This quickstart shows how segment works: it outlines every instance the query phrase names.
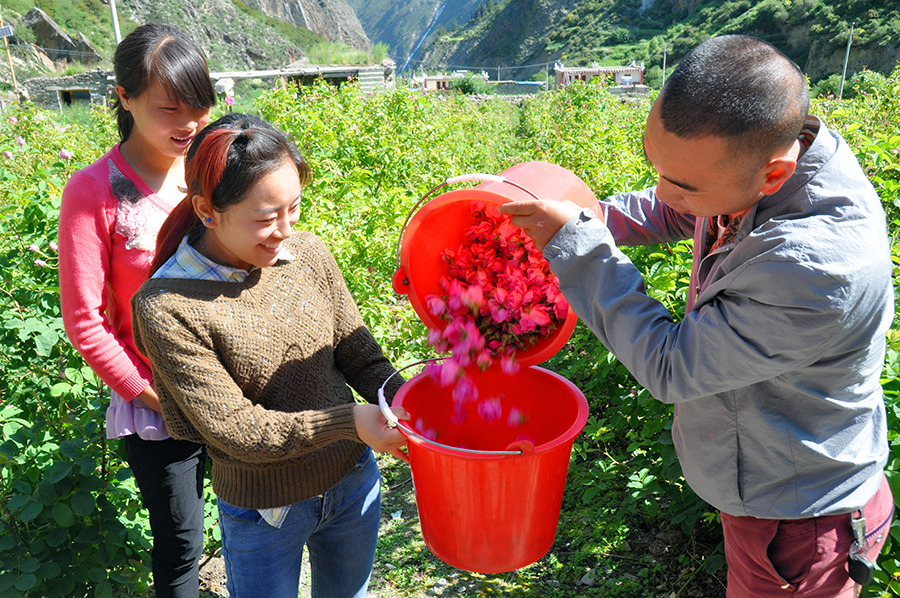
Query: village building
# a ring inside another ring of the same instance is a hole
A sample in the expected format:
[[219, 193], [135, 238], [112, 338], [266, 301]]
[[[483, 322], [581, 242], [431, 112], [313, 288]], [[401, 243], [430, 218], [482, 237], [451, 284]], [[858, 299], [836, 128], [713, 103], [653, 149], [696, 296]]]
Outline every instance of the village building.
[[[217, 84], [221, 81], [225, 85], [217, 85], [217, 92], [229, 95], [235, 81], [248, 78], [271, 79], [282, 79], [309, 86], [319, 78], [336, 85], [355, 79], [359, 81], [361, 92], [374, 92], [394, 89], [395, 62], [386, 59], [382, 64], [354, 66], [321, 66], [298, 62], [281, 69], [262, 71], [210, 72], [211, 79]], [[103, 103], [113, 96], [115, 83], [113, 72], [109, 69], [97, 68], [86, 72], [68, 76], [31, 78], [22, 82], [27, 97], [39, 106], [50, 109], [57, 109], [77, 103]]]
[[644, 94], [649, 92], [649, 88], [644, 85], [644, 64], [637, 65], [633, 62], [627, 66], [604, 66], [594, 63], [589, 67], [567, 67], [558, 61], [554, 67], [555, 82], [557, 87], [569, 85], [577, 81], [588, 82], [597, 77], [602, 77], [610, 82], [610, 92], [616, 94]]

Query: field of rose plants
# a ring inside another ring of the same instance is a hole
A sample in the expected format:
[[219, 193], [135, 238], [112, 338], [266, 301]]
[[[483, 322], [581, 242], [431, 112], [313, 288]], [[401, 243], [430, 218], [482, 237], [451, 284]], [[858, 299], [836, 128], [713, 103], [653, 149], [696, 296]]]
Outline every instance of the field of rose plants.
[[[59, 310], [56, 245], [60, 193], [70, 173], [100, 156], [117, 139], [113, 120], [104, 108], [81, 120], [27, 106], [13, 106], [0, 115], [0, 409], [0, 595], [5, 597], [150, 596], [149, 527], [139, 507], [140, 499], [119, 448], [104, 438], [106, 391], [66, 340]], [[409, 211], [426, 192], [450, 177], [473, 172], [495, 174], [523, 161], [548, 160], [575, 172], [599, 196], [654, 183], [653, 172], [643, 157], [640, 140], [649, 103], [617, 100], [600, 87], [580, 85], [522, 100], [469, 99], [461, 95], [424, 95], [403, 89], [374, 97], [349, 84], [337, 90], [320, 83], [307, 89], [275, 89], [260, 96], [255, 110], [291, 135], [312, 166], [315, 180], [303, 193], [300, 227], [318, 233], [335, 254], [366, 321], [398, 367], [435, 355], [425, 329], [405, 299], [392, 291], [399, 233]], [[724, 556], [716, 513], [686, 487], [671, 443], [671, 408], [653, 400], [580, 324], [566, 348], [544, 365], [575, 383], [589, 400], [592, 414], [582, 435], [575, 441], [556, 541], [549, 553], [535, 564], [508, 574], [482, 575], [455, 570], [430, 554], [421, 539], [408, 466], [392, 458], [380, 458], [384, 479], [383, 523], [371, 593], [378, 597], [453, 595], [679, 597], [724, 595]], [[892, 233], [895, 263], [900, 262], [900, 70], [890, 77], [867, 77], [868, 87], [852, 100], [817, 99], [813, 109], [847, 138], [881, 194]], [[677, 314], [682, 314], [691, 258], [689, 243], [627, 249], [647, 279], [647, 290]], [[884, 375], [892, 449], [889, 476], [897, 497], [900, 489], [900, 325], [890, 332]], [[896, 523], [867, 596], [900, 596], [900, 523]], [[208, 495], [207, 551], [212, 556], [220, 544], [213, 498]]]

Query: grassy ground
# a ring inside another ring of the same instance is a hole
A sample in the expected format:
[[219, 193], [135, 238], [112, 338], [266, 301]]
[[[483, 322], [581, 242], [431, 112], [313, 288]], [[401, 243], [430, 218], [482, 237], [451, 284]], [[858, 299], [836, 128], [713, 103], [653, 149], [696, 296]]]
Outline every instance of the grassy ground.
[[691, 537], [661, 522], [647, 520], [638, 513], [619, 513], [622, 498], [615, 489], [586, 506], [576, 499], [578, 478], [585, 463], [575, 459], [570, 466], [568, 482], [555, 542], [549, 552], [535, 563], [513, 572], [489, 575], [466, 572], [445, 564], [429, 552], [422, 538], [411, 475], [409, 467], [394, 459], [382, 459], [380, 463], [384, 480], [382, 526], [371, 589], [375, 596], [488, 596], [495, 595], [548, 598], [573, 596], [622, 597], [724, 597], [724, 571], [711, 576], [702, 568], [705, 557], [715, 552], [719, 539], [708, 527], [701, 526]]
[[[567, 488], [555, 542], [549, 552], [535, 563], [513, 572], [498, 574], [479, 574], [460, 570], [441, 561], [428, 550], [422, 537], [410, 468], [394, 458], [379, 456], [383, 479], [382, 518], [381, 534], [369, 594], [370, 598], [454, 596], [469, 597], [494, 596], [557, 598], [576, 596], [614, 597], [713, 598], [725, 595], [724, 570], [712, 575], [705, 572], [702, 562], [706, 556], [714, 553], [718, 539], [706, 526], [689, 536], [670, 526], [647, 520], [639, 515], [616, 512], [623, 500], [612, 491], [588, 506], [575, 500], [581, 464], [576, 457], [570, 467]], [[202, 598], [228, 598], [221, 558], [213, 557], [202, 568]], [[308, 568], [305, 564], [300, 596], [309, 597]]]

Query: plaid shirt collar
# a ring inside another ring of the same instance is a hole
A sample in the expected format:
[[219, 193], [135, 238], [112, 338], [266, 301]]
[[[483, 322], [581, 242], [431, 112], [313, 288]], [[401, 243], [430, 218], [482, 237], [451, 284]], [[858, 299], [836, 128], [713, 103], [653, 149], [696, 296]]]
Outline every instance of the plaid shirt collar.
[[[182, 240], [173, 256], [154, 274], [153, 278], [191, 279], [200, 280], [211, 280], [225, 282], [244, 282], [249, 275], [250, 271], [219, 264], [204, 256], [188, 243], [188, 239], [186, 235]], [[293, 259], [293, 255], [283, 247], [277, 257], [280, 260], [289, 261]]]

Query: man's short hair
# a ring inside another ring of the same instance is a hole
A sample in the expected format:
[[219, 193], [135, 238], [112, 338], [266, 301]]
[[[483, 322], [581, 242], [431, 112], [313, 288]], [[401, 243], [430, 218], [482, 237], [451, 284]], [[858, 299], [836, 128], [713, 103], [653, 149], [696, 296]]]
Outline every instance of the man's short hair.
[[660, 114], [664, 129], [668, 132], [687, 139], [711, 135], [726, 138], [734, 156], [743, 156], [752, 160], [768, 160], [776, 151], [786, 148], [798, 138], [809, 110], [809, 97], [805, 76], [795, 64], [772, 45], [750, 36], [728, 35], [713, 38], [699, 45], [684, 57], [662, 91]]

